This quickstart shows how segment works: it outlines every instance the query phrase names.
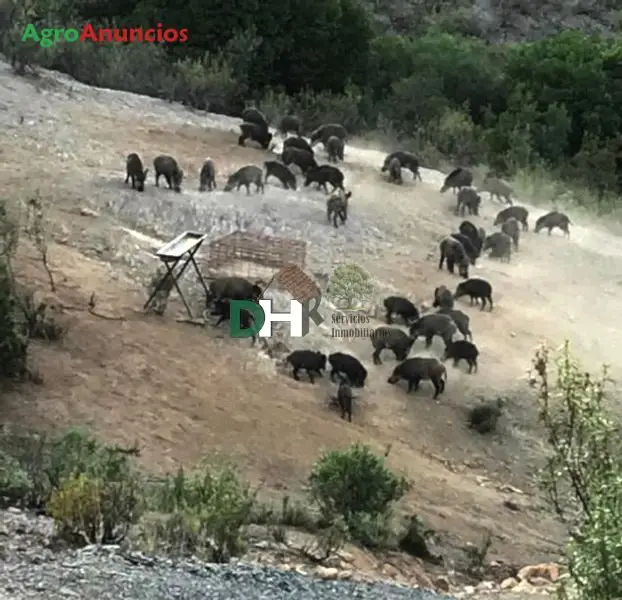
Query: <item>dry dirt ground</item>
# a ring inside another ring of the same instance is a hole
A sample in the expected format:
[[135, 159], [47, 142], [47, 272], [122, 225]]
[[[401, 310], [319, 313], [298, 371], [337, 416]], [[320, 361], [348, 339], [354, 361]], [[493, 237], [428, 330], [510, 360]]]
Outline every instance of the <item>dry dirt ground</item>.
[[[528, 232], [510, 265], [484, 259], [474, 273], [490, 279], [495, 289], [496, 308], [491, 314], [460, 304], [471, 316], [474, 339], [482, 352], [477, 375], [449, 367], [448, 391], [435, 403], [425, 383], [419, 393], [407, 397], [404, 389], [385, 384], [395, 361], [387, 355], [382, 366], [372, 366], [369, 340], [322, 340], [323, 347], [349, 349], [362, 358], [372, 375], [350, 425], [326, 406], [331, 388], [325, 379], [314, 386], [275, 372], [272, 363], [240, 341], [174, 321], [179, 306], [174, 302], [163, 318], [140, 314], [146, 292], [135, 280], [136, 267], [126, 250], [145, 255], [154, 248], [136, 238], [128, 238], [106, 207], [122, 198], [124, 203], [146, 206], [144, 224], [137, 217], [128, 225], [147, 233], [177, 234], [169, 226], [175, 206], [226, 201], [223, 192], [209, 200], [194, 192], [202, 160], [209, 155], [218, 163], [220, 187], [225, 174], [246, 163], [262, 164], [268, 153], [236, 145], [235, 121], [187, 111], [183, 108], [129, 94], [93, 89], [47, 74], [43, 83], [14, 79], [5, 64], [0, 65], [0, 115], [5, 133], [0, 140], [0, 184], [3, 197], [25, 200], [37, 189], [49, 206], [52, 269], [59, 284], [58, 298], [65, 305], [84, 308], [95, 291], [99, 312], [125, 320], [108, 320], [70, 309], [71, 328], [60, 347], [36, 345], [32, 357], [45, 382], [40, 386], [21, 386], [2, 397], [3, 421], [48, 428], [85, 424], [108, 441], [141, 445], [143, 465], [159, 472], [194, 463], [205, 453], [219, 451], [234, 457], [250, 479], [272, 492], [299, 494], [318, 452], [362, 441], [382, 450], [391, 444], [390, 465], [408, 474], [415, 484], [401, 508], [421, 514], [447, 544], [477, 542], [487, 527], [494, 533], [491, 557], [521, 564], [557, 557], [561, 532], [533, 494], [532, 478], [543, 450], [532, 393], [525, 383], [534, 348], [543, 340], [557, 347], [566, 337], [589, 368], [613, 359], [622, 348], [619, 286], [622, 281], [622, 240], [601, 227], [591, 227], [575, 216], [571, 238]], [[310, 240], [310, 260], [323, 267], [349, 259], [365, 266], [382, 289], [394, 289], [428, 303], [435, 285], [455, 285], [459, 279], [437, 269], [437, 256], [429, 257], [440, 236], [456, 229], [460, 219], [451, 213], [455, 197], [438, 193], [442, 174], [423, 169], [423, 182], [396, 187], [384, 181], [378, 169], [385, 153], [352, 145], [346, 149], [346, 184], [353, 189], [351, 222], [336, 231], [325, 223], [323, 196], [317, 192], [285, 194], [268, 185], [265, 200], [290, 211], [297, 200], [308, 219], [301, 235]], [[122, 187], [125, 155], [137, 150], [148, 165], [162, 151], [177, 156], [187, 174], [186, 191], [180, 196], [153, 187], [153, 173], [142, 198]], [[465, 426], [465, 410], [483, 398], [509, 398], [500, 434], [490, 439], [476, 435]], [[23, 280], [45, 290], [45, 278], [33, 250], [25, 246], [18, 265]], [[498, 205], [486, 198], [478, 223], [490, 230]], [[147, 210], [149, 202], [167, 204], [167, 217], [155, 223]], [[243, 192], [231, 195], [240, 206], [257, 201]], [[522, 509], [511, 513], [502, 503], [511, 497]], [[80, 207], [97, 208], [99, 217], [80, 215]]]

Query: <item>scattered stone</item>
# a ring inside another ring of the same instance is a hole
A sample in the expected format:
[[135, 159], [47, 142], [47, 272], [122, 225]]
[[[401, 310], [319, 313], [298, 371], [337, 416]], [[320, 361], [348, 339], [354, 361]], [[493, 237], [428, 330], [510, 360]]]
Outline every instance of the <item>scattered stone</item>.
[[477, 592], [478, 591], [486, 591], [493, 590], [495, 587], [495, 582], [491, 581], [481, 581], [476, 587]]
[[541, 578], [549, 582], [556, 582], [559, 578], [560, 574], [559, 569], [559, 565], [555, 563], [542, 563], [534, 565], [528, 565], [519, 570], [517, 576], [520, 581], [530, 581], [535, 578]]
[[339, 572], [338, 576], [338, 580], [342, 581], [351, 579], [353, 574], [352, 571], [348, 570], [343, 570]]
[[323, 579], [330, 580], [334, 580], [338, 578], [339, 573], [338, 569], [332, 567], [328, 567], [318, 566], [314, 573]]
[[504, 506], [509, 509], [513, 511], [517, 512], [521, 510], [521, 508], [519, 504], [511, 500], [505, 500], [503, 503]]
[[96, 211], [92, 209], [86, 207], [82, 207], [80, 210], [80, 214], [83, 216], [95, 217], [99, 217], [99, 213]]
[[512, 577], [511, 577], [504, 579], [500, 584], [500, 589], [505, 590], [514, 588], [519, 582], [516, 578]]
[[527, 581], [523, 580], [516, 585], [512, 588], [512, 592], [532, 594], [537, 592], [538, 590]]
[[442, 592], [449, 592], [450, 590], [450, 585], [449, 581], [446, 577], [442, 576], [437, 578], [434, 581], [434, 585], [436, 589]]
[[551, 581], [546, 578], [542, 577], [533, 577], [529, 579], [530, 583], [535, 586], [545, 586], [550, 585]]
[[507, 484], [506, 484], [499, 486], [497, 489], [500, 491], [508, 493], [513, 493], [521, 495], [525, 495], [524, 491], [514, 486]]

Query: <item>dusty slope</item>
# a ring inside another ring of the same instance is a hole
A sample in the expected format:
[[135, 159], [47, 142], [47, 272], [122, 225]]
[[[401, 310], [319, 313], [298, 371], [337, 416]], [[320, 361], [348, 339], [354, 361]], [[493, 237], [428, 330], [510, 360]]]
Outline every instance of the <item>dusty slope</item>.
[[[621, 314], [615, 292], [622, 278], [622, 242], [606, 231], [575, 224], [571, 239], [525, 234], [521, 251], [509, 266], [484, 259], [477, 273], [490, 279], [496, 290], [497, 307], [492, 314], [469, 309], [475, 338], [482, 352], [480, 374], [470, 376], [451, 368], [449, 389], [440, 403], [431, 402], [427, 386], [414, 398], [385, 384], [393, 363], [389, 356], [382, 367], [372, 367], [367, 340], [355, 340], [346, 345], [370, 366], [371, 380], [352, 425], [348, 427], [324, 406], [330, 389], [325, 381], [313, 387], [280, 375], [246, 345], [173, 322], [174, 306], [163, 321], [135, 313], [145, 299], [139, 287], [125, 276], [145, 277], [154, 263], [143, 250], [149, 246], [119, 230], [119, 218], [132, 227], [165, 239], [184, 228], [203, 229], [216, 238], [236, 221], [309, 241], [309, 268], [324, 272], [345, 256], [364, 265], [376, 279], [379, 293], [392, 288], [425, 301], [438, 283], [454, 285], [457, 281], [426, 258], [440, 236], [455, 228], [459, 221], [451, 214], [454, 198], [438, 194], [440, 174], [424, 170], [424, 183], [397, 188], [382, 181], [378, 169], [383, 153], [348, 147], [345, 168], [348, 183], [354, 190], [352, 216], [347, 228], [335, 231], [325, 223], [323, 196], [316, 192], [290, 194], [270, 185], [262, 198], [220, 193], [200, 196], [195, 192], [198, 170], [206, 155], [214, 158], [223, 174], [242, 164], [266, 160], [265, 152], [236, 147], [235, 121], [188, 112], [178, 107], [132, 95], [87, 88], [73, 82], [41, 85], [38, 93], [30, 83], [10, 77], [4, 65], [0, 73], [0, 117], [6, 132], [0, 143], [0, 179], [4, 195], [23, 197], [37, 189], [52, 205], [50, 229], [69, 244], [52, 248], [54, 268], [63, 284], [59, 294], [65, 304], [85, 304], [91, 292], [96, 291], [101, 311], [126, 316], [123, 322], [109, 322], [78, 312], [62, 350], [39, 348], [34, 356], [45, 378], [44, 387], [10, 394], [4, 401], [5, 419], [46, 426], [83, 422], [111, 440], [141, 443], [146, 465], [160, 470], [195, 461], [205, 451], [219, 449], [237, 457], [250, 477], [272, 489], [298, 490], [320, 448], [341, 447], [357, 439], [382, 447], [392, 443], [391, 461], [417, 482], [406, 506], [425, 515], [436, 528], [473, 541], [486, 526], [495, 530], [494, 552], [511, 561], [538, 560], [555, 548], [546, 539], [556, 536], [556, 526], [536, 508], [533, 498], [517, 498], [526, 508], [513, 514], [501, 505], [507, 494], [496, 487], [509, 482], [526, 490], [541, 448], [531, 398], [523, 384], [533, 349], [542, 339], [558, 344], [567, 336], [591, 366], [616, 355]], [[190, 178], [181, 197], [151, 187], [141, 197], [122, 187], [124, 157], [130, 151], [137, 151], [148, 161], [163, 151], [177, 156]], [[478, 398], [504, 394], [512, 399], [503, 437], [495, 440], [476, 438], [464, 426], [464, 409]], [[324, 348], [344, 348], [344, 343], [316, 334], [304, 343]], [[479, 222], [489, 229], [498, 206], [486, 202]], [[104, 213], [97, 219], [76, 215], [76, 208], [89, 204]], [[21, 264], [25, 276], [43, 278], [31, 256]], [[478, 475], [488, 475], [494, 483], [481, 485]], [[88, 260], [76, 248], [101, 260]]]

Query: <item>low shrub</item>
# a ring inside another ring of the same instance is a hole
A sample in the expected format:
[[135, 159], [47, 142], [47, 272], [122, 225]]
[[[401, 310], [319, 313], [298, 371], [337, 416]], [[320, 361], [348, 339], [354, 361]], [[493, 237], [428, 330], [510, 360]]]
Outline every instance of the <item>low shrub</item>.
[[[1, 481], [8, 487], [0, 487], [0, 496], [12, 498], [12, 502], [26, 508], [45, 509], [52, 495], [75, 478], [85, 475], [95, 481], [111, 482], [115, 483], [134, 482], [135, 472], [129, 460], [130, 455], [137, 453], [135, 449], [124, 449], [100, 444], [97, 440], [85, 432], [76, 429], [72, 429], [61, 436], [54, 437], [10, 430], [3, 431], [0, 437], [0, 452], [7, 458], [4, 464], [5, 476]], [[15, 487], [14, 481], [21, 481], [25, 475], [27, 483]], [[18, 498], [11, 489], [21, 489], [24, 494]]]
[[62, 479], [59, 487], [53, 491], [47, 504], [47, 510], [56, 523], [58, 532], [62, 538], [74, 541], [81, 539], [86, 543], [115, 544], [124, 540], [128, 534], [131, 526], [136, 523], [140, 515], [139, 508], [138, 480], [133, 476], [118, 479], [110, 477], [106, 478], [92, 474], [83, 473]]
[[251, 520], [256, 494], [240, 477], [236, 470], [229, 464], [215, 464], [205, 460], [199, 468], [187, 474], [181, 468], [175, 476], [167, 477], [153, 487], [149, 504], [151, 509], [161, 515], [153, 519], [147, 526], [148, 530], [145, 534], [175, 553], [197, 553], [214, 562], [225, 562], [243, 552], [244, 546], [242, 535], [243, 529]]
[[16, 459], [4, 451], [0, 451], [0, 499], [2, 507], [23, 505], [25, 499], [30, 497], [33, 492], [33, 485], [28, 473], [24, 470]]
[[385, 466], [385, 457], [376, 456], [368, 446], [355, 444], [345, 451], [331, 451], [323, 454], [313, 467], [309, 480], [311, 498], [317, 503], [324, 518], [329, 524], [336, 515], [343, 518], [352, 539], [372, 547], [378, 547], [385, 544], [389, 538], [391, 508], [410, 488], [409, 482], [403, 477], [397, 476]]

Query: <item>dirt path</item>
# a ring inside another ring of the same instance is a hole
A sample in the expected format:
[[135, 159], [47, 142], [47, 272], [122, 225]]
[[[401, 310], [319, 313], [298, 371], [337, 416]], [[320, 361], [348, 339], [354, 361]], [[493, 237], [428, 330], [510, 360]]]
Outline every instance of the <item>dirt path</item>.
[[[201, 162], [209, 155], [218, 163], [220, 181], [236, 167], [268, 159], [266, 152], [236, 146], [235, 120], [193, 113], [159, 101], [72, 84], [70, 94], [63, 83], [34, 92], [31, 83], [14, 79], [0, 71], [0, 119], [8, 133], [0, 142], [0, 177], [3, 193], [22, 198], [38, 189], [52, 204], [51, 230], [68, 244], [54, 247], [54, 267], [62, 285], [59, 294], [66, 304], [85, 303], [93, 290], [106, 310], [127, 316], [124, 322], [109, 322], [78, 312], [62, 351], [39, 347], [34, 356], [46, 380], [43, 387], [8, 395], [4, 408], [9, 420], [38, 425], [86, 424], [115, 442], [140, 442], [146, 466], [160, 470], [194, 462], [205, 452], [217, 450], [236, 456], [248, 476], [271, 489], [297, 493], [320, 449], [342, 447], [358, 439], [382, 449], [391, 443], [390, 463], [410, 474], [416, 485], [404, 505], [447, 534], [446, 542], [479, 539], [484, 528], [495, 530], [493, 554], [515, 562], [537, 561], [553, 554], [558, 530], [530, 495], [516, 496], [523, 510], [511, 514], [503, 505], [509, 483], [528, 491], [542, 449], [533, 400], [524, 383], [534, 348], [543, 340], [558, 346], [567, 336], [590, 368], [606, 361], [618, 350], [622, 316], [618, 292], [622, 276], [622, 239], [574, 218], [571, 237], [524, 234], [520, 251], [508, 266], [483, 258], [474, 273], [492, 281], [497, 307], [491, 314], [460, 305], [471, 317], [475, 340], [481, 351], [480, 372], [474, 376], [450, 367], [448, 391], [438, 403], [432, 401], [429, 387], [410, 397], [385, 382], [395, 362], [388, 355], [383, 366], [373, 367], [368, 340], [340, 341], [318, 336], [310, 340], [324, 348], [347, 349], [360, 357], [370, 369], [370, 382], [350, 427], [325, 407], [332, 388], [325, 380], [314, 386], [274, 372], [273, 365], [240, 343], [173, 322], [174, 310], [162, 321], [136, 315], [144, 294], [126, 275], [144, 271], [143, 254], [150, 244], [128, 236], [118, 228], [123, 225], [163, 239], [185, 228], [218, 232], [231, 225], [232, 213], [265, 225], [278, 234], [295, 235], [308, 241], [310, 265], [323, 271], [344, 260], [358, 261], [373, 275], [380, 291], [393, 289], [427, 302], [435, 285], [455, 286], [458, 279], [436, 269], [436, 258], [428, 258], [441, 236], [457, 229], [460, 219], [452, 215], [454, 196], [438, 192], [443, 175], [423, 169], [423, 183], [390, 186], [378, 172], [385, 153], [349, 145], [344, 170], [354, 193], [348, 227], [336, 231], [325, 223], [324, 196], [313, 191], [286, 192], [271, 184], [263, 197], [218, 192], [203, 196], [194, 191]], [[144, 195], [133, 194], [122, 185], [124, 159], [129, 151], [138, 151], [149, 162], [158, 153], [178, 156], [189, 178], [184, 194], [176, 196], [149, 186]], [[502, 435], [492, 439], [476, 436], [464, 426], [466, 408], [482, 397], [510, 399]], [[479, 224], [490, 230], [499, 206], [485, 199]], [[75, 209], [86, 204], [98, 208], [100, 218], [78, 216]], [[23, 263], [26, 276], [44, 281], [31, 258]], [[533, 220], [541, 212], [530, 206]]]

